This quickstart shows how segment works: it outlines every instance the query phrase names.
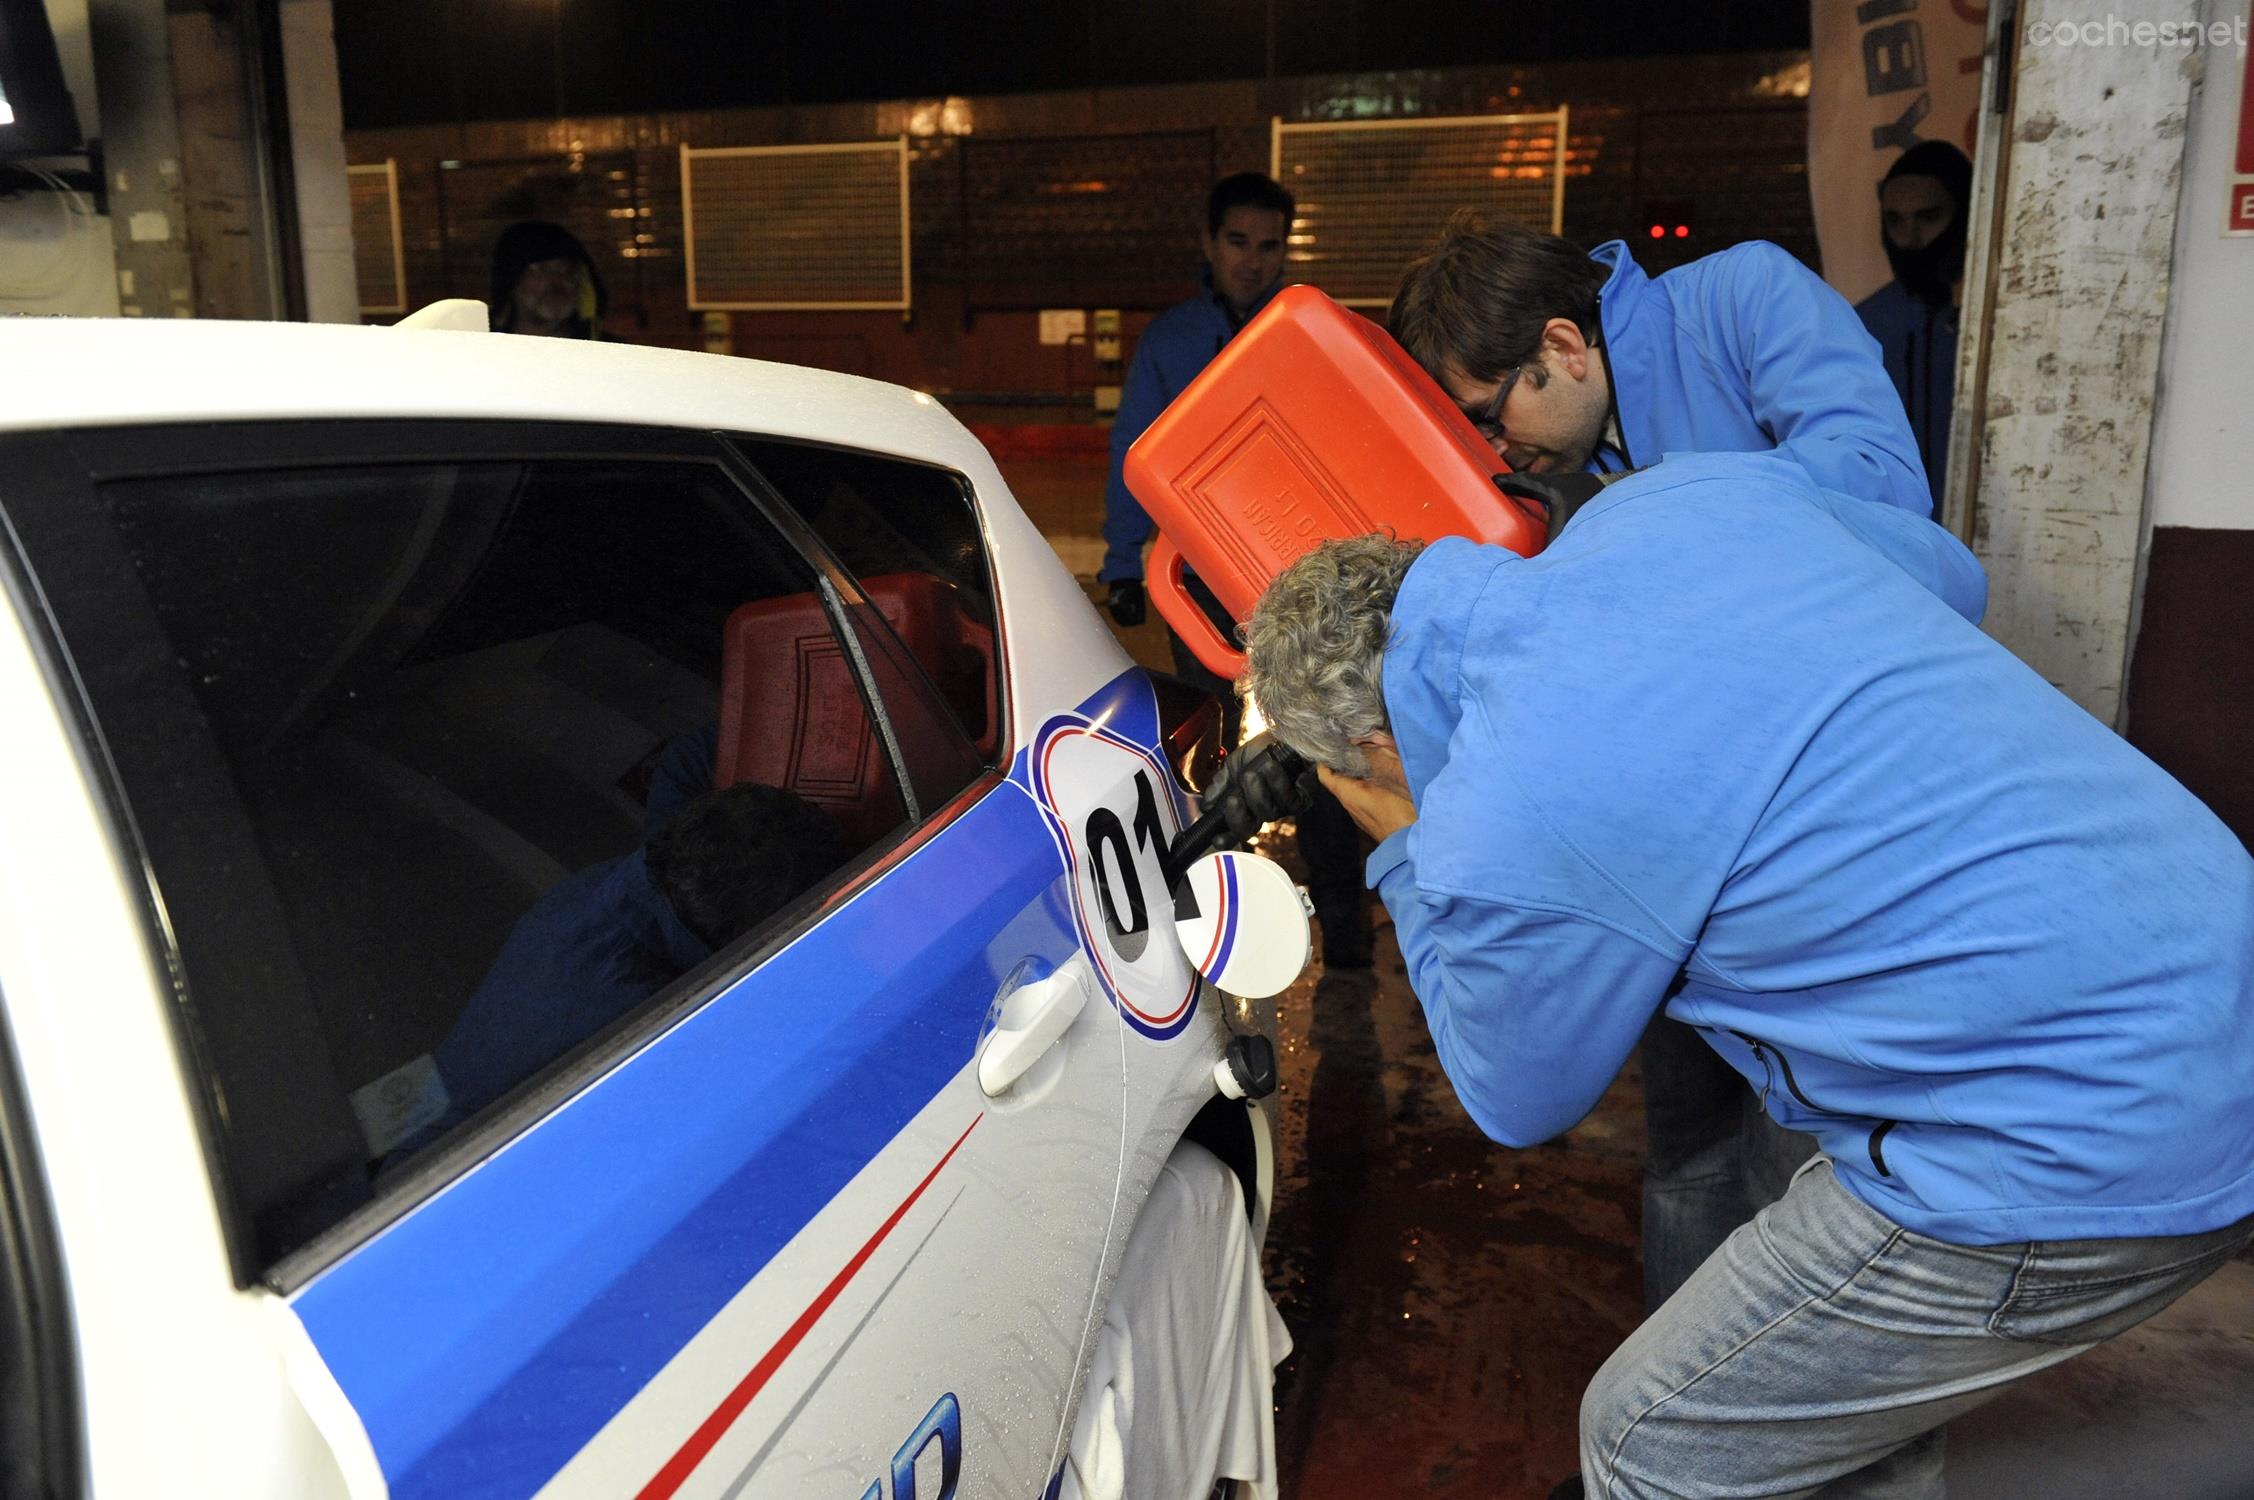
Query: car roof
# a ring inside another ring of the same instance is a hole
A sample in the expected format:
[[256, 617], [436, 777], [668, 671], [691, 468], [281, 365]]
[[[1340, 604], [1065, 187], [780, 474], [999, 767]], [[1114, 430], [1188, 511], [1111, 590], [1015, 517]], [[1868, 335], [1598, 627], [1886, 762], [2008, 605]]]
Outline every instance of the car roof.
[[217, 321], [0, 317], [0, 431], [192, 421], [412, 418], [589, 421], [699, 429], [738, 430], [848, 446], [962, 468], [986, 458], [975, 439], [928, 395], [860, 377], [737, 357], [631, 345], [437, 329]]

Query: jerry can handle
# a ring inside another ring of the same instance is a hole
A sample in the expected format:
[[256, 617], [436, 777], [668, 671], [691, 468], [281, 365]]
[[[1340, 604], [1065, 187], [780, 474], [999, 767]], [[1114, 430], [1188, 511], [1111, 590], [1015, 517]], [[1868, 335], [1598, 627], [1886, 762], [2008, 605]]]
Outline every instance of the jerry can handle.
[[1162, 530], [1154, 546], [1149, 565], [1149, 596], [1160, 614], [1206, 668], [1231, 682], [1241, 678], [1246, 670], [1246, 657], [1220, 633], [1206, 612], [1188, 592], [1184, 576], [1186, 562]]

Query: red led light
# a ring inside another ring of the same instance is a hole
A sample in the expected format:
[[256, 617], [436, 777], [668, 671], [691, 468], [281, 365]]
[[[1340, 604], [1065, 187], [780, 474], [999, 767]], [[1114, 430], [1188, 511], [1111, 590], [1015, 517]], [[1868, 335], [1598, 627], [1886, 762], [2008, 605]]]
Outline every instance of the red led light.
[[1687, 238], [1690, 232], [1689, 226], [1678, 224], [1674, 230], [1675, 237], [1680, 238]]
[[1655, 239], [1664, 237], [1665, 231], [1663, 225], [1655, 224], [1650, 227], [1650, 236]]

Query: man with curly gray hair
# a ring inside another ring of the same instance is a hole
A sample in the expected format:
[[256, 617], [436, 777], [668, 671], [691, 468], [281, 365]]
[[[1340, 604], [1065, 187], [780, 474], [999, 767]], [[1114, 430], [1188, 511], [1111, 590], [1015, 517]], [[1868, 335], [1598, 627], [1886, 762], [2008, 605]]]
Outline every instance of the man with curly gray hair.
[[1390, 636], [1390, 613], [1397, 591], [1424, 544], [1371, 535], [1326, 543], [1278, 578], [1266, 593], [1246, 630], [1249, 667], [1246, 692], [1258, 702], [1277, 736], [1314, 763], [1350, 777], [1367, 779], [1372, 771], [1363, 745], [1388, 728], [1382, 686], [1382, 661]]
[[1520, 1148], [1561, 1134], [1591, 1108], [1658, 1011], [1685, 1024], [1758, 1091], [1769, 1114], [1823, 1147], [1781, 1198], [1723, 1242], [1605, 1364], [1582, 1401], [1581, 1456], [1587, 1495], [1808, 1494], [1939, 1497], [1943, 1424], [2011, 1383], [2155, 1313], [2254, 1238], [2254, 1055], [2231, 1041], [2254, 1031], [2254, 860], [2191, 794], [1975, 627], [1985, 597], [1969, 553], [1919, 515], [1823, 491], [1785, 457], [1680, 454], [1603, 490], [1532, 559], [1451, 537], [1422, 548], [1376, 535], [1325, 544], [1279, 576], [1248, 621], [1249, 687], [1280, 738], [1307, 757], [1378, 847], [1369, 862], [1446, 1074], [1476, 1124]]

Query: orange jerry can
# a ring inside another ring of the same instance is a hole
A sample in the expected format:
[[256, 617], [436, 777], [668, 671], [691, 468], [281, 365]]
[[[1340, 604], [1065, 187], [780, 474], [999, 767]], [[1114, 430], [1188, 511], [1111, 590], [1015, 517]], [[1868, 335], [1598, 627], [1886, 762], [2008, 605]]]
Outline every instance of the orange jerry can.
[[1230, 341], [1127, 451], [1124, 480], [1159, 528], [1147, 587], [1159, 612], [1208, 668], [1231, 680], [1243, 675], [1245, 655], [1220, 632], [1184, 587], [1185, 568], [1196, 573], [1233, 620], [1242, 621], [1279, 571], [1324, 540], [1387, 531], [1406, 540], [1462, 535], [1532, 556], [1544, 543], [1547, 519], [1538, 505], [1501, 493], [1495, 481], [1509, 469], [1442, 389], [1383, 329], [1309, 286], [1284, 289]]

